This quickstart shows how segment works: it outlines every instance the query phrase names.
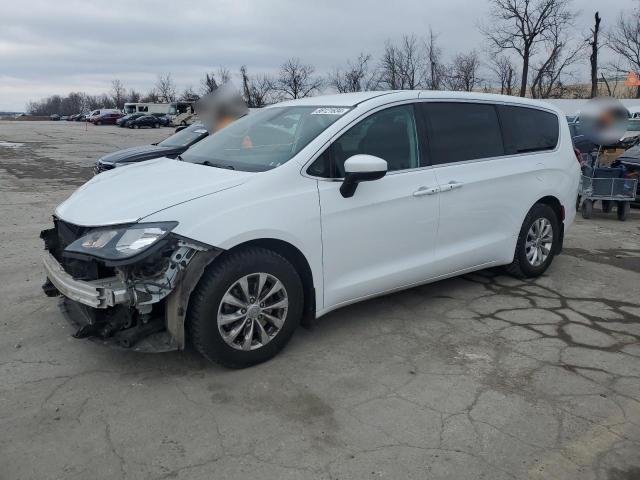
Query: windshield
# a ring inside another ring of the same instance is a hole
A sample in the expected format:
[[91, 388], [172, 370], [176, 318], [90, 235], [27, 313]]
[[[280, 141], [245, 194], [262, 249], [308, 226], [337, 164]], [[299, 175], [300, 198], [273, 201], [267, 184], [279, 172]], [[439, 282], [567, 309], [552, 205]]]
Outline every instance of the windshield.
[[159, 146], [166, 147], [186, 147], [207, 136], [208, 132], [204, 126], [200, 124], [194, 124], [169, 137], [158, 144]]
[[312, 140], [350, 109], [339, 107], [292, 106], [267, 108], [248, 115], [232, 123], [191, 148], [183, 155], [184, 161], [245, 171], [266, 171], [277, 167], [287, 162]]

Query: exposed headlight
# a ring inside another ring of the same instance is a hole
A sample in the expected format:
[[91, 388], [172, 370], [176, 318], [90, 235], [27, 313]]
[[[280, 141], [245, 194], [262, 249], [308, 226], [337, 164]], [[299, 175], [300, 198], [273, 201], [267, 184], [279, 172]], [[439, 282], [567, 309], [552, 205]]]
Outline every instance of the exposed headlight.
[[66, 248], [65, 252], [74, 254], [89, 255], [109, 261], [119, 261], [133, 257], [145, 251], [165, 238], [177, 224], [177, 222], [160, 222], [158, 223], [144, 223], [121, 227], [98, 229], [92, 231], [73, 242]]

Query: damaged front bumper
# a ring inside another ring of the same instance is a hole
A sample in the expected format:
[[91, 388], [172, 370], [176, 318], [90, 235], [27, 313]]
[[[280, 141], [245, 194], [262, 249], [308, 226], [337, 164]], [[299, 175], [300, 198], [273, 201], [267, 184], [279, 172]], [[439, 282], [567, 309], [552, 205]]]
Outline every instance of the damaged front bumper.
[[51, 253], [45, 253], [42, 260], [47, 277], [52, 284], [59, 293], [72, 300], [93, 308], [101, 309], [111, 307], [120, 304], [125, 304], [130, 305], [133, 301], [125, 283], [114, 277], [90, 281], [77, 280], [67, 273], [62, 266]]
[[45, 242], [46, 252], [43, 257], [43, 264], [47, 279], [42, 288], [48, 296], [64, 296], [61, 304], [64, 314], [77, 330], [73, 336], [80, 338], [90, 337], [107, 344], [143, 351], [163, 351], [185, 348], [184, 324], [190, 295], [195, 288], [204, 269], [222, 250], [177, 236], [168, 237], [160, 247], [132, 262], [113, 265], [95, 258], [81, 258], [66, 254], [65, 247], [78, 236], [86, 235], [88, 229], [79, 227], [54, 219], [55, 228], [43, 231], [41, 235]]

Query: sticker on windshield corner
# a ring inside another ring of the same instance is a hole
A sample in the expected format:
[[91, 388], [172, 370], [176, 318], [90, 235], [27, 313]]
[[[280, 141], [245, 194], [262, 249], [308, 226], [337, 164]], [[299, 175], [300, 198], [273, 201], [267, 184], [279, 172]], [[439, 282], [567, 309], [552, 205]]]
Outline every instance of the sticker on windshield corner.
[[322, 108], [318, 108], [312, 112], [310, 113], [313, 115], [342, 115], [349, 111], [349, 109], [348, 108], [326, 107], [320, 107]]

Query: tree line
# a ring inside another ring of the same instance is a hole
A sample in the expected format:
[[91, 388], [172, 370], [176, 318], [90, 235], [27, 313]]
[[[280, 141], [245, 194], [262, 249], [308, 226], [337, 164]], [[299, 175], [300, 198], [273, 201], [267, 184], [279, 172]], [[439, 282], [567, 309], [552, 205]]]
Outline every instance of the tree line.
[[[623, 86], [628, 71], [640, 72], [640, 0], [632, 10], [624, 11], [609, 24], [604, 24], [599, 12], [595, 12], [593, 25], [586, 33], [575, 27], [577, 12], [572, 9], [572, 0], [489, 0], [489, 12], [480, 29], [487, 43], [481, 51], [475, 49], [446, 57], [436, 32], [431, 29], [425, 35], [407, 34], [394, 41], [388, 39], [378, 59], [364, 51], [327, 75], [318, 75], [314, 66], [298, 58], [288, 58], [275, 74], [250, 74], [247, 66], [241, 66], [235, 78], [239, 78], [239, 88], [249, 107], [256, 108], [282, 100], [308, 97], [323, 91], [354, 92], [367, 90], [412, 89], [483, 91], [537, 98], [586, 98], [603, 95], [640, 97], [640, 85], [631, 92]], [[194, 101], [235, 77], [229, 68], [221, 67], [216, 71], [206, 72], [198, 88], [190, 86], [179, 92], [171, 73], [159, 74], [152, 88], [145, 95], [133, 89], [127, 90], [119, 79], [112, 80], [110, 91], [100, 95], [72, 92], [66, 96], [56, 95], [27, 104], [27, 111], [35, 115], [63, 114], [67, 115], [99, 108], [122, 108], [125, 102], [171, 102], [179, 100]], [[590, 67], [590, 82], [586, 87], [576, 83], [578, 69], [586, 64]], [[606, 48], [615, 60], [604, 65], [599, 64], [599, 52]]]

